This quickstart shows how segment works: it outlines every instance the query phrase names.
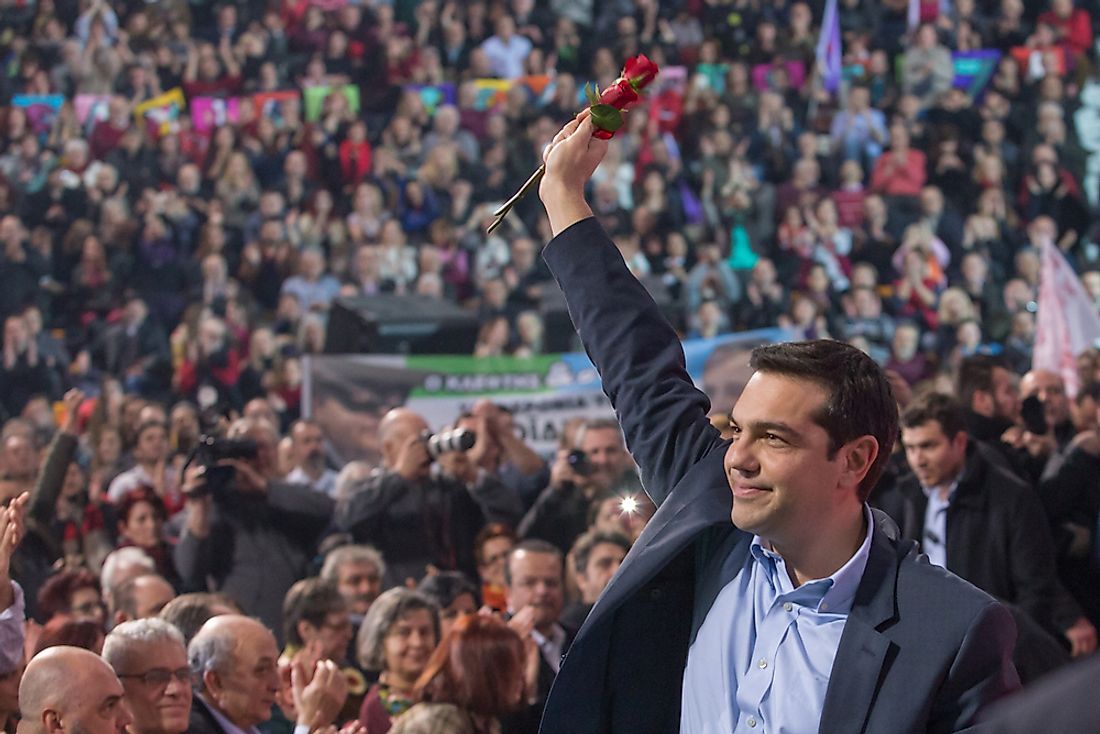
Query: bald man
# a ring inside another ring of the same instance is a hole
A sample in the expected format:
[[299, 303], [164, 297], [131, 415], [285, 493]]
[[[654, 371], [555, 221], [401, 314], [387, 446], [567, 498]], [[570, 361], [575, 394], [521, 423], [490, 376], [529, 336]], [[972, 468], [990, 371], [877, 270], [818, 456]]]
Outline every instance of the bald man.
[[1071, 418], [1070, 405], [1063, 378], [1055, 372], [1047, 369], [1033, 369], [1024, 375], [1020, 384], [1020, 392], [1023, 399], [1034, 396], [1039, 400], [1043, 407], [1046, 421], [1049, 429], [1053, 430], [1058, 450], [1062, 451], [1073, 438], [1076, 432]]
[[[230, 614], [213, 617], [207, 621], [188, 645], [188, 659], [195, 690], [188, 731], [192, 734], [258, 734], [257, 726], [268, 720], [282, 685], [278, 665], [279, 651], [273, 634], [261, 622], [242, 615]], [[332, 661], [321, 661], [313, 672], [308, 686], [303, 685], [308, 676], [300, 669], [293, 694], [298, 716], [296, 734], [304, 734], [330, 724], [339, 712], [347, 696], [347, 680]]]
[[18, 727], [19, 734], [122, 734], [133, 719], [124, 697], [124, 689], [111, 667], [97, 655], [85, 649], [66, 646], [56, 646], [44, 650], [28, 663], [19, 690], [19, 700], [22, 719]]
[[521, 509], [518, 497], [494, 476], [483, 472], [471, 483], [431, 472], [432, 462], [425, 439], [430, 428], [424, 418], [405, 407], [387, 412], [379, 424], [379, 436], [382, 446], [382, 471], [352, 486], [350, 501], [339, 519], [341, 526], [359, 542], [368, 542], [382, 552], [388, 563], [384, 583], [387, 588], [424, 577], [428, 564], [444, 570], [460, 570], [477, 579], [477, 567], [473, 552], [475, 534], [488, 522], [501, 522], [514, 526], [518, 521]]

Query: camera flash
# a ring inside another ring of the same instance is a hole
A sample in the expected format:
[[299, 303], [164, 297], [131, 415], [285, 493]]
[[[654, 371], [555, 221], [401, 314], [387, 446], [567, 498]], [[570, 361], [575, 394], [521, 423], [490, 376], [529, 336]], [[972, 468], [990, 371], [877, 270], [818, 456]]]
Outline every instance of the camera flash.
[[620, 508], [622, 513], [633, 514], [638, 510], [638, 502], [634, 496], [625, 496], [620, 503]]

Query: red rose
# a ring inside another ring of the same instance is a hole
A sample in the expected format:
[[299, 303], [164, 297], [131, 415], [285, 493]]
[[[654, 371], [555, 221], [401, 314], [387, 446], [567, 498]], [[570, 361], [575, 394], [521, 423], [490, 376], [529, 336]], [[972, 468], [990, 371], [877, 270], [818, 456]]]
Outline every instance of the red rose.
[[629, 105], [639, 100], [639, 95], [631, 84], [625, 80], [620, 80], [600, 93], [599, 103], [609, 105], [619, 110], [623, 110]]
[[643, 53], [625, 62], [623, 73], [622, 77], [629, 82], [634, 89], [640, 89], [645, 87], [654, 79], [658, 72], [658, 66], [648, 59]]

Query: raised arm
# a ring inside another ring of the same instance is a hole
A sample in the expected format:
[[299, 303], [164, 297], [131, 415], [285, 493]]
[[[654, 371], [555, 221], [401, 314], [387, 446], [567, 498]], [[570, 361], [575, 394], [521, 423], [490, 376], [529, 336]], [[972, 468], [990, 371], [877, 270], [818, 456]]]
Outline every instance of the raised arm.
[[548, 148], [545, 158], [547, 170], [539, 189], [555, 236], [543, 254], [566, 297], [571, 318], [589, 355], [601, 375], [604, 390], [614, 406], [630, 450], [641, 469], [644, 486], [656, 504], [662, 503], [678, 480], [709, 451], [720, 448], [722, 440], [707, 418], [709, 399], [695, 387], [686, 371], [679, 338], [642, 285], [630, 274], [620, 254], [592, 214], [583, 196], [583, 186], [606, 152], [607, 142], [592, 138], [593, 127], [585, 115], [566, 125]]

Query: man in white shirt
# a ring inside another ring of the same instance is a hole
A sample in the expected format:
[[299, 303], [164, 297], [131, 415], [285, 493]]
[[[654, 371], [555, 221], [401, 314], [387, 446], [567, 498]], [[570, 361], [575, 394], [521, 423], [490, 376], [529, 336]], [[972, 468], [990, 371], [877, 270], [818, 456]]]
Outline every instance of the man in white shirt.
[[293, 424], [290, 431], [293, 468], [285, 478], [288, 483], [304, 484], [335, 499], [337, 473], [325, 466], [324, 435], [319, 425], [309, 419], [302, 419]]

